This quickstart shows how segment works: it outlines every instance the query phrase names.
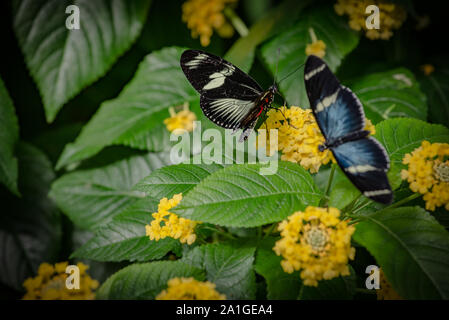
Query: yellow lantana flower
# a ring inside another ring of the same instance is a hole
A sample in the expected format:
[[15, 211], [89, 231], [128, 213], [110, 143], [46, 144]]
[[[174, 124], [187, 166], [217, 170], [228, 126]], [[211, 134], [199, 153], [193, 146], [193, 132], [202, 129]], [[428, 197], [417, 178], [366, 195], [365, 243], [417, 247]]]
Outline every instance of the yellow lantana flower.
[[232, 26], [226, 19], [223, 13], [223, 11], [227, 5], [236, 3], [239, 0], [187, 0], [182, 6], [182, 20], [187, 23], [188, 28], [191, 29], [192, 38], [200, 37], [201, 46], [205, 47], [210, 44], [210, 39], [214, 30], [217, 31], [220, 36], [225, 38], [229, 38], [233, 36], [234, 30]]
[[215, 284], [208, 281], [202, 282], [191, 277], [189, 278], [173, 278], [168, 281], [168, 288], [157, 295], [156, 300], [225, 300], [226, 296], [223, 294], [221, 294], [215, 290]]
[[402, 179], [408, 181], [410, 189], [414, 192], [418, 192], [424, 195], [423, 198], [426, 202], [426, 209], [434, 211], [436, 207], [445, 206], [445, 210], [449, 210], [449, 144], [445, 143], [431, 143], [427, 141], [423, 141], [420, 147], [410, 153], [405, 155], [402, 163], [407, 165], [409, 169], [400, 171]]
[[280, 223], [278, 229], [281, 234], [281, 239], [277, 241], [273, 249], [276, 254], [283, 257], [281, 264], [284, 271], [288, 273], [301, 270], [300, 275], [305, 285], [312, 286], [317, 286], [320, 280], [328, 280], [340, 276], [345, 276], [350, 274], [348, 266], [348, 259], [354, 259], [355, 250], [351, 245], [351, 237], [355, 230], [353, 226], [348, 225], [347, 221], [343, 221], [339, 220], [340, 212], [337, 208], [321, 208], [308, 206], [304, 212], [296, 212]]
[[158, 212], [152, 214], [154, 219], [150, 224], [145, 226], [147, 236], [149, 236], [150, 240], [154, 240], [158, 241], [167, 237], [171, 237], [178, 240], [182, 243], [192, 244], [196, 239], [196, 235], [194, 232], [196, 225], [202, 222], [194, 221], [180, 217], [175, 214], [167, 211], [179, 204], [182, 199], [182, 193], [174, 195], [172, 199], [165, 198], [161, 199], [158, 208]]
[[325, 48], [326, 50], [326, 45], [323, 40], [318, 40], [313, 29], [309, 27], [309, 32], [311, 37], [312, 43], [308, 44], [307, 43], [306, 49], [305, 51], [307, 56], [312, 55], [318, 56], [318, 57], [322, 58], [324, 57], [326, 53]]
[[[386, 0], [338, 0], [334, 7], [335, 10], [338, 15], [342, 15], [347, 14], [349, 17], [349, 26], [353, 29], [359, 31], [364, 29], [366, 37], [372, 40], [379, 39], [388, 40], [393, 34], [392, 30], [399, 29], [407, 17], [405, 9], [399, 5]], [[364, 12], [369, 5], [376, 5], [379, 9], [379, 13], [380, 29], [367, 29], [366, 24], [366, 19], [369, 15]]]
[[433, 65], [429, 64], [425, 64], [421, 66], [421, 69], [426, 76], [428, 76], [433, 73], [435, 69]]
[[402, 300], [402, 298], [394, 289], [388, 281], [385, 275], [382, 270], [381, 268], [379, 271], [380, 289], [376, 290], [377, 298], [379, 300]]
[[195, 114], [189, 110], [188, 103], [184, 103], [182, 111], [175, 112], [174, 108], [169, 108], [170, 118], [164, 119], [164, 123], [169, 131], [172, 132], [176, 130], [180, 130], [180, 131], [184, 132], [184, 130], [189, 132], [193, 131], [194, 127], [194, 122], [197, 118]]
[[89, 267], [80, 262], [76, 264], [80, 272], [79, 289], [69, 289], [66, 285], [66, 281], [69, 274], [66, 273], [66, 267], [68, 266], [68, 262], [62, 262], [60, 263], [56, 263], [54, 266], [48, 263], [43, 263], [39, 266], [37, 276], [33, 278], [31, 277], [24, 281], [23, 285], [27, 291], [23, 298], [25, 300], [92, 300], [95, 296], [92, 290], [98, 288], [99, 284], [97, 280], [93, 280], [86, 272]]
[[[280, 108], [283, 113], [272, 108], [267, 114], [266, 126], [268, 134], [270, 129], [278, 129], [278, 150], [282, 152], [281, 160], [299, 163], [303, 167], [313, 173], [318, 172], [320, 166], [335, 160], [330, 150], [319, 151], [318, 147], [324, 143], [325, 139], [320, 130], [311, 109], [305, 109], [295, 106], [288, 108], [284, 106]], [[365, 130], [369, 130], [371, 134], [375, 134], [375, 128], [371, 121], [366, 118], [366, 123]], [[270, 139], [269, 134], [259, 136], [266, 138], [267, 150], [274, 149], [270, 145]], [[263, 133], [264, 127], [260, 127], [259, 133]], [[282, 114], [288, 119], [288, 124]]]

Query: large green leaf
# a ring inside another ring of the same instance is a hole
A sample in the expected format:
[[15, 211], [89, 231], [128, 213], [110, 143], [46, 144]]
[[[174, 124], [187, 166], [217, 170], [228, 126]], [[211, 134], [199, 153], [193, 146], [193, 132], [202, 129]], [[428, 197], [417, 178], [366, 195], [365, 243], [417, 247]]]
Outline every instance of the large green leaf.
[[258, 247], [254, 268], [256, 272], [265, 278], [267, 285], [267, 298], [271, 300], [291, 300], [296, 299], [302, 286], [302, 282], [298, 271], [291, 274], [284, 272], [281, 266], [282, 257], [279, 256], [274, 253], [273, 248], [277, 239], [270, 237], [262, 241]]
[[[309, 32], [309, 28], [313, 28], [317, 38], [324, 41], [326, 45], [326, 54], [324, 59], [329, 66], [334, 72], [337, 69], [345, 55], [355, 48], [358, 42], [358, 37], [356, 33], [349, 29], [346, 19], [337, 15], [334, 11], [332, 7], [319, 7], [303, 13], [299, 21], [295, 26], [281, 34], [262, 46], [261, 51], [264, 60], [271, 72], [275, 75], [277, 63], [278, 63], [278, 74], [277, 78], [281, 79], [293, 70], [297, 68], [305, 62], [307, 57], [305, 51], [307, 44], [311, 43], [311, 38]], [[304, 83], [303, 68], [296, 73], [283, 80], [280, 84], [280, 90], [287, 100], [289, 104], [305, 107], [309, 105]], [[280, 50], [279, 56], [278, 49]]]
[[288, 0], [286, 1], [263, 16], [252, 26], [247, 35], [238, 39], [224, 57], [238, 66], [243, 70], [249, 72], [254, 59], [256, 47], [260, 44], [292, 24], [300, 13], [311, 1], [309, 0], [304, 0], [298, 3], [298, 0]]
[[159, 241], [152, 241], [146, 236], [145, 225], [150, 223], [153, 219], [151, 213], [156, 212], [159, 201], [149, 198], [145, 198], [138, 201], [113, 218], [111, 222], [104, 226], [99, 227], [95, 232], [95, 236], [84, 245], [73, 253], [71, 257], [86, 258], [98, 261], [121, 261], [125, 260], [136, 261], [145, 261], [159, 259], [163, 257], [175, 247], [179, 245], [179, 241], [172, 238], [166, 238]]
[[376, 73], [364, 76], [351, 82], [349, 86], [362, 102], [367, 118], [376, 123], [386, 119], [398, 117], [409, 117], [426, 120], [427, 116], [427, 107], [425, 95], [421, 92], [418, 84], [413, 74], [408, 70], [404, 68], [401, 68], [388, 71]]
[[0, 201], [3, 205], [2, 212], [0, 216], [0, 282], [20, 291], [24, 290], [21, 283], [29, 276], [34, 276], [41, 262], [56, 262], [59, 254], [61, 237], [62, 235], [60, 213], [47, 195], [51, 183], [55, 176], [51, 164], [42, 152], [29, 144], [21, 143], [18, 147], [17, 154], [19, 162], [19, 185], [22, 195], [20, 199], [10, 194], [0, 193]]
[[[435, 72], [427, 76], [421, 76], [419, 80], [422, 90], [426, 93], [429, 109], [429, 120], [449, 126], [449, 67], [436, 66]], [[447, 60], [445, 57], [446, 62], [447, 64]]]
[[426, 140], [432, 143], [439, 142], [449, 143], [449, 129], [441, 125], [431, 124], [415, 119], [407, 119], [392, 119], [386, 120], [376, 125], [376, 131], [375, 138], [379, 140], [385, 147], [392, 163], [395, 165], [395, 170], [399, 170], [404, 167], [402, 160], [407, 152], [409, 153], [421, 145], [422, 141]]
[[189, 219], [217, 224], [225, 226], [252, 227], [282, 220], [294, 212], [303, 209], [309, 205], [317, 205], [321, 197], [321, 193], [315, 185], [310, 174], [299, 165], [288, 162], [278, 162], [278, 169], [275, 175], [261, 175], [259, 169], [267, 165], [253, 164], [233, 165], [215, 172], [203, 180], [186, 195], [178, 207], [172, 211]]
[[[131, 45], [139, 35], [145, 21], [151, 0], [138, 0], [134, 1], [118, 0], [112, 2], [107, 0], [90, 1], [86, 0], [15, 0], [13, 4], [14, 18], [14, 29], [29, 69], [41, 93], [48, 122], [53, 121], [57, 113], [66, 102], [77, 94], [85, 87], [104, 75], [112, 65]], [[79, 15], [80, 29], [69, 30], [66, 26], [66, 19], [70, 20], [66, 10], [69, 5], [76, 5], [79, 9]]]
[[204, 280], [204, 273], [199, 269], [189, 265], [185, 264], [180, 261], [162, 261], [139, 264], [134, 264], [119, 271], [110, 277], [98, 290], [96, 296], [97, 299], [155, 299], [158, 294], [163, 290], [167, 288], [167, 281], [176, 277], [193, 277], [198, 280]]
[[0, 151], [0, 182], [6, 185], [10, 191], [17, 195], [20, 194], [17, 186], [18, 170], [17, 160], [14, 155], [15, 147], [19, 137], [19, 128], [17, 119], [12, 101], [2, 79], [0, 77]]
[[64, 175], [54, 182], [51, 189], [50, 195], [56, 202], [61, 209], [75, 224], [81, 228], [93, 230], [98, 226], [109, 222], [116, 215], [122, 211], [128, 206], [145, 197], [144, 193], [137, 191], [132, 191], [131, 188], [140, 180], [154, 170], [166, 165], [170, 164], [167, 159], [170, 157], [165, 153], [148, 153], [144, 155], [137, 155], [117, 161], [105, 166], [85, 170], [81, 170]]
[[218, 292], [225, 294], [227, 299], [254, 299], [256, 290], [255, 277], [252, 267], [254, 259], [255, 248], [234, 244], [209, 244], [192, 249], [182, 260], [183, 262], [205, 270], [207, 280], [215, 284]]
[[[179, 65], [180, 56], [184, 49], [175, 47], [162, 49], [147, 56], [140, 65], [133, 79], [123, 90], [117, 98], [103, 103], [97, 112], [84, 128], [74, 143], [67, 145], [57, 164], [58, 169], [68, 164], [85, 159], [94, 155], [107, 146], [115, 144], [122, 144], [158, 152], [161, 146], [156, 142], [161, 141], [160, 130], [167, 130], [161, 126], [163, 119], [169, 117], [167, 107], [181, 105], [186, 101], [198, 100], [198, 95], [185, 77]], [[159, 134], [155, 143], [150, 137], [154, 134]]]
[[204, 165], [188, 164], [179, 164], [161, 168], [153, 172], [138, 183], [137, 183], [133, 189], [139, 191], [147, 193], [150, 196], [156, 199], [160, 199], [164, 197], [171, 198], [174, 194], [181, 193], [185, 193], [191, 189], [207, 176], [216, 171], [223, 168], [223, 165], [217, 164]]
[[420, 207], [404, 207], [393, 209], [388, 209], [363, 217], [358, 216], [362, 221], [357, 224], [353, 239], [368, 249], [382, 268], [388, 279], [400, 296], [407, 299], [449, 299], [449, 234], [430, 214]]

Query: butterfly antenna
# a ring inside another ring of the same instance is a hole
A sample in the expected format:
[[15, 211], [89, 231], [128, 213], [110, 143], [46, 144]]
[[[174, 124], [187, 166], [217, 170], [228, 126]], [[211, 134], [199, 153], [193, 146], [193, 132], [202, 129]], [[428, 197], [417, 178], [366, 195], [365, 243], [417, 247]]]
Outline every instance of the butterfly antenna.
[[273, 81], [273, 87], [276, 83], [276, 80], [278, 72], [278, 66], [280, 54], [280, 48], [278, 48], [277, 51], [276, 65], [274, 78]]
[[294, 70], [281, 79], [278, 83], [279, 84], [284, 80], [296, 72], [300, 69], [306, 64], [304, 63], [298, 67]]

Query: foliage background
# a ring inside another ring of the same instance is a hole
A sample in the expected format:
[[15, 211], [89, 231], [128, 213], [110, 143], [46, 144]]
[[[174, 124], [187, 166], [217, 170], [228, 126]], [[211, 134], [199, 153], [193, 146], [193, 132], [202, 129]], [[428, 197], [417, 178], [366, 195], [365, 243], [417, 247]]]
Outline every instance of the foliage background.
[[[167, 261], [135, 265], [133, 261], [166, 260], [170, 251], [181, 257], [187, 251], [175, 241], [163, 241], [157, 246], [149, 247], [142, 225], [147, 224], [161, 197], [188, 190], [199, 181], [175, 190], [163, 184], [150, 188], [157, 181], [165, 181], [164, 171], [157, 171], [160, 177], [150, 176], [149, 181], [141, 180], [156, 169], [169, 164], [163, 147], [168, 135], [161, 123], [168, 116], [167, 107], [189, 100], [200, 118], [197, 95], [185, 80], [177, 82], [176, 90], [160, 96], [157, 89], [138, 93], [139, 87], [161, 83], [170, 88], [169, 79], [178, 79], [179, 73], [174, 65], [159, 73], [157, 67], [174, 61], [183, 48], [201, 48], [198, 40], [190, 38], [190, 32], [181, 20], [181, 1], [131, 1], [139, 9], [136, 19], [142, 20], [142, 29], [123, 34], [125, 44], [114, 47], [114, 58], [82, 54], [90, 63], [87, 69], [92, 81], [69, 94], [66, 103], [58, 102], [49, 82], [40, 85], [50, 93], [42, 100], [37, 85], [30, 75], [23, 54], [37, 69], [46, 67], [32, 45], [21, 51], [21, 38], [35, 36], [14, 27], [16, 1], [2, 1], [0, 73], [18, 119], [17, 125], [11, 121], [18, 178], [18, 188], [0, 185], [0, 298], [21, 298], [23, 279], [36, 273], [39, 263], [82, 259], [90, 265], [90, 275], [102, 283], [115, 272], [125, 267], [124, 273], [115, 275], [98, 291], [101, 298], [153, 298], [171, 275], [185, 274], [214, 280], [229, 298], [344, 298], [373, 299], [372, 295], [354, 290], [363, 286], [364, 266], [377, 263], [386, 269], [396, 290], [408, 298], [449, 298], [447, 211], [439, 209], [431, 215], [418, 207], [397, 209], [395, 217], [414, 215], [416, 219], [409, 226], [402, 220], [390, 221], [379, 213], [376, 205], [368, 205], [361, 213], [369, 216], [356, 235], [357, 257], [352, 266], [354, 275], [329, 281], [315, 290], [302, 287], [297, 274], [287, 275], [279, 271], [279, 259], [271, 251], [275, 239], [269, 237], [256, 247], [251, 242], [257, 230], [252, 227], [280, 220], [293, 210], [315, 203], [316, 199], [299, 199], [281, 210], [278, 217], [261, 215], [246, 223], [243, 214], [236, 217], [213, 215], [207, 222], [241, 228], [229, 228], [232, 234], [247, 240], [246, 244], [228, 242], [221, 246], [214, 244], [195, 248], [183, 256], [183, 262], [171, 263]], [[445, 48], [446, 12], [438, 6], [416, 1], [403, 1], [409, 12], [408, 19], [389, 41], [371, 41], [349, 30], [344, 23], [336, 29], [335, 23], [346, 22], [332, 11], [330, 1], [300, 1], [242, 0], [236, 11], [252, 29], [248, 39], [223, 39], [214, 34], [207, 51], [226, 57], [250, 73], [264, 87], [271, 85], [277, 47], [282, 49], [279, 63], [280, 77], [304, 61], [308, 26], [314, 26], [319, 37], [329, 44], [329, 63], [343, 83], [349, 85], [363, 101], [367, 115], [376, 124], [386, 119], [382, 115], [395, 100], [399, 114], [389, 114], [386, 118], [404, 116], [446, 126], [435, 126], [411, 119], [380, 123], [377, 138], [388, 147], [393, 165], [390, 177], [396, 186], [396, 200], [411, 194], [399, 181], [400, 162], [404, 153], [409, 152], [425, 138], [430, 141], [449, 142], [449, 79], [448, 54]], [[301, 75], [294, 75], [280, 87], [290, 103], [307, 107]], [[128, 107], [137, 101], [153, 108], [144, 122], [134, 122], [132, 127], [116, 132], [117, 125], [137, 111]], [[351, 186], [341, 177], [336, 178], [330, 204], [342, 209], [341, 199], [351, 199]], [[371, 234], [378, 220], [388, 224], [389, 229], [404, 235], [398, 243], [393, 236], [386, 246], [375, 242], [376, 237], [388, 237], [384, 230]], [[123, 292], [114, 287], [115, 278], [132, 276], [146, 289]], [[401, 72], [414, 81], [411, 89], [391, 80], [391, 74]], [[416, 16], [430, 16], [430, 25], [424, 30], [416, 31]], [[322, 170], [314, 179], [318, 192], [325, 184], [328, 170]], [[419, 66], [427, 63], [434, 64], [436, 71], [430, 76], [425, 76]], [[408, 255], [402, 256], [404, 241], [409, 254], [419, 256], [412, 266]], [[190, 170], [206, 170], [204, 177], [223, 168], [214, 166]], [[299, 179], [313, 179], [297, 167], [295, 174]], [[423, 281], [419, 286], [413, 286], [407, 277], [417, 277]], [[53, 24], [51, 19], [38, 30], [37, 35], [50, 31], [43, 26]], [[195, 211], [196, 218], [207, 219], [208, 212]], [[370, 93], [365, 89], [379, 85], [383, 87]], [[408, 206], [423, 206], [422, 200], [416, 200]], [[217, 269], [225, 260], [229, 262], [217, 275]], [[378, 96], [387, 97], [392, 101], [375, 101]], [[250, 168], [225, 168], [250, 172]], [[291, 170], [289, 163], [279, 170]], [[149, 192], [149, 197], [141, 198], [142, 192]], [[74, 76], [83, 71], [74, 67]], [[83, 129], [84, 138], [76, 140]], [[440, 263], [431, 261], [440, 256]]]

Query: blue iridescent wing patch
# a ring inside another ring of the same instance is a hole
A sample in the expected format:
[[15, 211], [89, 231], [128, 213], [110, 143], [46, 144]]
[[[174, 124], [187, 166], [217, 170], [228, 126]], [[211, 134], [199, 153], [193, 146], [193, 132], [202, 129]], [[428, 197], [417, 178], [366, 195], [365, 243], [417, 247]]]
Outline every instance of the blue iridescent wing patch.
[[387, 204], [392, 202], [393, 194], [386, 174], [389, 168], [389, 158], [384, 148], [378, 141], [371, 137], [367, 137], [367, 132], [364, 131], [365, 123], [365, 117], [362, 104], [353, 92], [340, 84], [338, 80], [323, 60], [313, 55], [307, 58], [304, 74], [305, 84], [311, 108], [313, 112], [321, 131], [326, 139], [325, 148], [329, 148], [333, 153], [338, 164], [349, 179], [365, 196], [375, 201]]

